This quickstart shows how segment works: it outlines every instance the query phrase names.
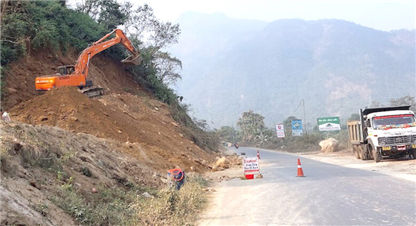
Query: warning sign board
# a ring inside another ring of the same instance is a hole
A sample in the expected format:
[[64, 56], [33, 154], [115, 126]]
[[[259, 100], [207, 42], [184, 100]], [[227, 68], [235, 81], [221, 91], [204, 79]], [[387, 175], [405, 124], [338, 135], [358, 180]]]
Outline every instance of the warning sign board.
[[283, 138], [285, 137], [284, 128], [283, 124], [277, 124], [276, 126], [276, 130], [277, 138]]
[[250, 173], [258, 173], [259, 171], [259, 162], [257, 157], [247, 157], [243, 158], [243, 164], [244, 172], [245, 174]]

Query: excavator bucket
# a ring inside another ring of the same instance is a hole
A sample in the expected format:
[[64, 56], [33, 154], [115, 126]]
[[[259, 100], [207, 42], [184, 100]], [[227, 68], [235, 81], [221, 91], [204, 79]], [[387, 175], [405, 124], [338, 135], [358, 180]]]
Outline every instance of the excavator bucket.
[[123, 63], [131, 63], [135, 65], [140, 65], [142, 61], [142, 59], [140, 55], [134, 56], [136, 55], [132, 55], [121, 61]]

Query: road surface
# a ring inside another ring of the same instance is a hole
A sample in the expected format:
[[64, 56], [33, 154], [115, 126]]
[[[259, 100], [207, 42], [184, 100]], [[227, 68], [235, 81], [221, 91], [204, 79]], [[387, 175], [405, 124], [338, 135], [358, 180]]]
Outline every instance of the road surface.
[[[236, 179], [228, 181], [223, 181], [217, 189], [217, 193], [208, 211], [200, 218], [199, 225], [416, 225], [416, 184], [412, 181], [402, 179], [370, 171], [343, 167], [300, 157], [302, 167], [305, 177], [297, 177], [297, 162], [298, 156], [270, 151], [261, 150], [260, 170], [264, 177], [263, 179], [246, 180]], [[245, 152], [247, 156], [252, 157], [256, 156], [256, 149], [248, 148], [239, 148], [237, 152]]]

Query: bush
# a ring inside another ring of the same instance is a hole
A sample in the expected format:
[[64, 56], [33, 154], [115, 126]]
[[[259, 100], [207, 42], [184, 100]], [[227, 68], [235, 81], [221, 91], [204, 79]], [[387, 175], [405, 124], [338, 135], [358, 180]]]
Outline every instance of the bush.
[[195, 220], [198, 210], [200, 210], [206, 202], [206, 198], [203, 193], [202, 189], [208, 182], [200, 176], [193, 176], [191, 177], [187, 177], [187, 180], [183, 187], [178, 191], [173, 188], [167, 188], [158, 192], [156, 196], [150, 200], [142, 197], [138, 198], [136, 203], [134, 206], [137, 212], [137, 217], [140, 225], [188, 225]]
[[118, 188], [103, 188], [105, 187], [98, 188], [99, 194], [89, 196], [89, 200], [82, 196], [81, 191], [73, 186], [71, 182], [68, 182], [61, 186], [57, 195], [50, 198], [52, 202], [61, 208], [73, 217], [79, 222], [84, 225], [137, 225], [134, 215], [136, 213], [130, 207], [135, 200], [137, 191], [133, 190], [126, 190]]

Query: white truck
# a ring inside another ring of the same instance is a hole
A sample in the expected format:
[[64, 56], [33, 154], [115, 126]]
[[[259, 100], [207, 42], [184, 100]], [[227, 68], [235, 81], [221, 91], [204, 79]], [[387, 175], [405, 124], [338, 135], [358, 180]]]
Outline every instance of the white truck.
[[348, 127], [349, 139], [353, 147], [352, 149], [357, 159], [367, 160], [372, 159], [379, 163], [384, 157], [398, 158], [407, 155], [413, 159], [416, 152], [416, 128], [415, 113], [410, 110], [410, 106], [399, 106], [397, 107], [390, 107], [370, 108], [360, 109], [360, 121], [350, 121], [347, 123]]

